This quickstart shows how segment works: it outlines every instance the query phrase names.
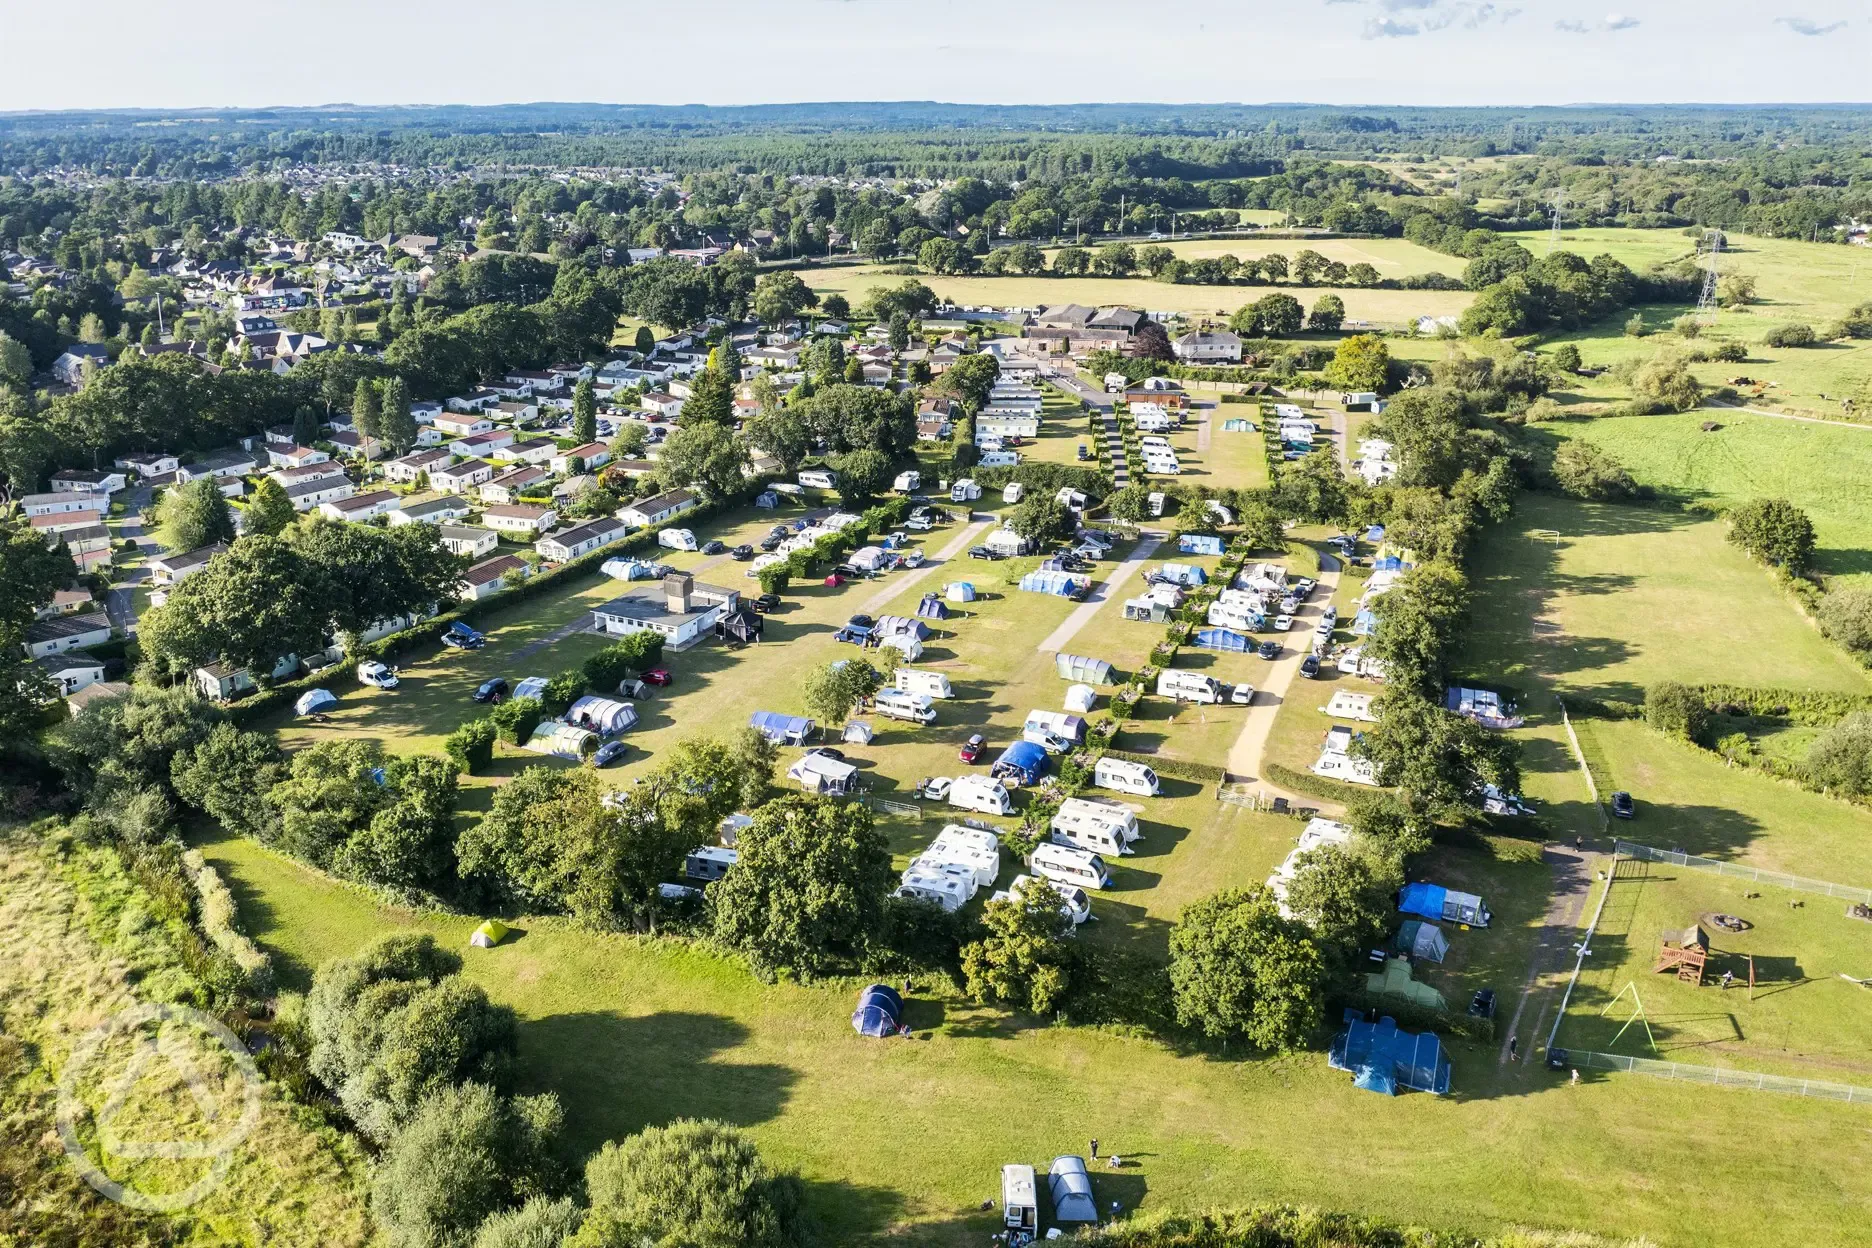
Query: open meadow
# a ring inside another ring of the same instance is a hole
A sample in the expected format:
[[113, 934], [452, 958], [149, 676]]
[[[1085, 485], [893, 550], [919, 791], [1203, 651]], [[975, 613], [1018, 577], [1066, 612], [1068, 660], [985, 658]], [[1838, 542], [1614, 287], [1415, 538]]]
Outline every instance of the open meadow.
[[1446, 255], [1398, 238], [1314, 238], [1181, 239], [1151, 244], [1169, 248], [1178, 258], [1187, 261], [1232, 255], [1245, 262], [1276, 253], [1291, 259], [1301, 250], [1313, 250], [1327, 259], [1349, 265], [1370, 263], [1382, 278], [1394, 279], [1434, 272], [1459, 278], [1467, 262], [1464, 258]]

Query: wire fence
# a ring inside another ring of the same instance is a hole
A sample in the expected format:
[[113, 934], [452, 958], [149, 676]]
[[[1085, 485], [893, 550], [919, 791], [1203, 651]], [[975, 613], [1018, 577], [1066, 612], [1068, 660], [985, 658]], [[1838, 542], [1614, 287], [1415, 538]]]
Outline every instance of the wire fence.
[[1872, 1088], [1780, 1076], [1748, 1071], [1713, 1067], [1582, 1050], [1567, 1049], [1566, 1061], [1576, 1068], [1608, 1070], [1639, 1074], [1700, 1085], [1772, 1092], [1840, 1102], [1872, 1105]]
[[1840, 898], [1853, 902], [1872, 905], [1872, 888], [1848, 886], [1755, 868], [1739, 864], [1690, 855], [1619, 840], [1614, 843], [1618, 854], [1776, 886], [1792, 890]]

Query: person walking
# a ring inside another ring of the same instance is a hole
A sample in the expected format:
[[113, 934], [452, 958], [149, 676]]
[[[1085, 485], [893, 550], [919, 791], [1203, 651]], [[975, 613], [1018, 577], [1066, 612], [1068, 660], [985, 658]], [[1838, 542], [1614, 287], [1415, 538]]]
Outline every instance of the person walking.
[[1099, 1155], [1099, 1143], [1096, 1137], [1090, 1139], [1090, 1158], [1095, 1161]]
[[1518, 1061], [1518, 1035], [1510, 1037], [1509, 1048], [1509, 1057], [1510, 1061]]

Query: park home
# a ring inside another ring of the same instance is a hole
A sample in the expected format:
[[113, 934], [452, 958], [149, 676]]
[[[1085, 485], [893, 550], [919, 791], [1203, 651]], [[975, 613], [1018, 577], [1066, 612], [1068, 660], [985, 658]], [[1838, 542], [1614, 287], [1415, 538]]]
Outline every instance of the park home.
[[998, 781], [986, 776], [966, 775], [955, 779], [949, 791], [948, 802], [952, 807], [993, 815], [1006, 815], [1012, 811], [1012, 801], [1007, 789]]
[[687, 529], [669, 528], [658, 532], [658, 542], [661, 547], [682, 551], [695, 551], [700, 548], [693, 532]]
[[1176, 669], [1162, 671], [1158, 678], [1156, 691], [1158, 695], [1176, 700], [1206, 704], [1217, 704], [1223, 700], [1222, 685], [1213, 677], [1192, 671]]
[[953, 689], [947, 675], [943, 673], [906, 668], [899, 668], [894, 675], [894, 684], [896, 689], [903, 692], [938, 699], [948, 699], [954, 696]]
[[685, 874], [692, 879], [712, 881], [721, 879], [738, 860], [738, 853], [736, 849], [714, 846], [703, 846], [691, 851], [685, 858]]
[[1100, 758], [1095, 766], [1093, 783], [1097, 787], [1139, 796], [1156, 796], [1159, 791], [1159, 781], [1155, 772], [1145, 763], [1106, 757]]
[[1112, 878], [1106, 863], [1098, 854], [1074, 847], [1048, 842], [1036, 846], [1029, 860], [1034, 873], [1050, 880], [1092, 890], [1100, 890], [1110, 886]]
[[936, 715], [930, 696], [893, 689], [880, 691], [875, 697], [876, 713], [888, 718], [928, 725], [936, 721]]

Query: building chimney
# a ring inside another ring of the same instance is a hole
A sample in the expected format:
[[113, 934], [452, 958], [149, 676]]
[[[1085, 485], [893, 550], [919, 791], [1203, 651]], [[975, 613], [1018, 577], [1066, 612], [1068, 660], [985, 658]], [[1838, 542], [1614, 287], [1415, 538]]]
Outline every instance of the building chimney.
[[662, 580], [666, 599], [666, 609], [672, 613], [688, 613], [691, 609], [691, 602], [694, 583], [693, 577], [689, 573], [678, 572], [666, 575]]

